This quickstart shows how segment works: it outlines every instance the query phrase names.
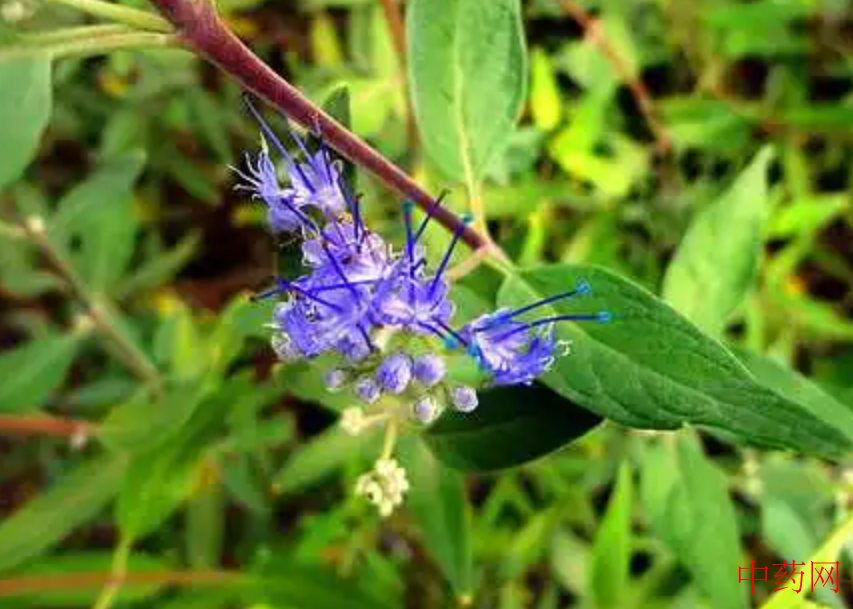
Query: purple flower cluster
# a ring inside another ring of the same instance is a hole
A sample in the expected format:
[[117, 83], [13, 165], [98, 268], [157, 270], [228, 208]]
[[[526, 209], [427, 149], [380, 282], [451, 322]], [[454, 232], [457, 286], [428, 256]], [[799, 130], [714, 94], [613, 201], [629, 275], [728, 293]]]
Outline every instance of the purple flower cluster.
[[266, 204], [269, 224], [276, 233], [297, 233], [302, 239], [302, 261], [308, 272], [294, 280], [279, 279], [276, 286], [258, 297], [282, 297], [273, 314], [274, 337], [271, 345], [283, 361], [309, 359], [332, 352], [343, 362], [325, 375], [327, 388], [335, 392], [349, 385], [360, 400], [371, 405], [385, 395], [411, 395], [413, 417], [426, 423], [435, 419], [444, 403], [466, 413], [477, 407], [477, 393], [470, 387], [445, 382], [446, 362], [433, 347], [449, 350], [462, 348], [473, 357], [492, 385], [528, 384], [553, 366], [558, 348], [553, 323], [566, 320], [608, 320], [610, 314], [564, 315], [524, 321], [522, 315], [557, 300], [589, 293], [590, 286], [582, 281], [574, 289], [515, 310], [503, 309], [482, 316], [461, 327], [453, 328], [454, 305], [450, 298], [446, 270], [468, 219], [459, 227], [441, 261], [434, 267], [425, 259], [425, 248], [419, 243], [441, 198], [437, 200], [417, 227], [413, 223], [411, 203], [402, 206], [407, 239], [403, 251], [397, 252], [364, 224], [359, 203], [344, 181], [342, 168], [322, 142], [314, 152], [293, 132], [288, 133], [300, 155], [298, 161], [250, 103], [249, 108], [260, 125], [264, 138], [285, 162], [289, 187], [283, 187], [266, 146], [253, 158], [247, 155], [246, 170], [236, 170], [242, 181], [238, 187]]

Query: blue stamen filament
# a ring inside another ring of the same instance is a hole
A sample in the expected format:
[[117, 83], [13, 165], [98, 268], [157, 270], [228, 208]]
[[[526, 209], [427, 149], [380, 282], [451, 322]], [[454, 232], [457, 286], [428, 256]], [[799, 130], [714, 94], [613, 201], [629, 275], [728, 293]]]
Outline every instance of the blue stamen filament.
[[407, 201], [403, 205], [403, 211], [406, 234], [406, 251], [409, 263], [409, 273], [411, 277], [414, 277], [414, 246], [415, 244], [412, 231], [412, 212], [413, 204]]
[[463, 223], [458, 227], [454, 233], [453, 238], [430, 285], [429, 292], [432, 295], [449, 262], [453, 252], [465, 229], [472, 220], [472, 216], [466, 214], [463, 218]]
[[561, 315], [545, 318], [528, 323], [503, 333], [494, 336], [493, 340], [501, 340], [521, 332], [537, 327], [550, 324], [561, 321], [598, 321], [603, 323], [612, 320], [612, 313], [604, 311], [599, 313], [589, 314], [567, 315]]
[[467, 340], [463, 337], [456, 331], [451, 328], [438, 318], [434, 317], [432, 319], [439, 327], [452, 336], [454, 339], [467, 348], [469, 344]]
[[433, 216], [434, 210], [440, 207], [444, 199], [450, 192], [444, 189], [439, 195], [429, 206], [426, 210], [426, 216], [422, 221], [414, 237], [414, 242], [417, 243], [423, 234], [429, 222]]
[[349, 280], [340, 265], [338, 261], [332, 254], [329, 249], [328, 245], [325, 241], [321, 240], [321, 245], [328, 258], [332, 264], [333, 267], [345, 286], [350, 290], [356, 300], [360, 300], [360, 295], [356, 289]]
[[253, 301], [261, 300], [286, 292], [294, 292], [308, 299], [333, 309], [340, 311], [341, 307], [317, 296], [306, 290], [292, 282], [279, 278], [277, 280], [279, 285], [275, 288], [266, 291], [260, 294], [252, 296]]
[[591, 286], [586, 280], [582, 280], [578, 284], [575, 289], [543, 299], [539, 301], [514, 310], [501, 315], [491, 323], [474, 330], [474, 332], [481, 332], [486, 331], [506, 321], [537, 308], [551, 303], [556, 301], [575, 296], [589, 294], [591, 291]]
[[255, 120], [259, 125], [264, 135], [271, 140], [273, 144], [285, 160], [290, 168], [295, 168], [313, 194], [314, 191], [309, 181], [305, 175], [301, 167], [287, 150], [272, 130], [268, 123], [256, 108], [249, 95], [245, 94], [241, 97]]

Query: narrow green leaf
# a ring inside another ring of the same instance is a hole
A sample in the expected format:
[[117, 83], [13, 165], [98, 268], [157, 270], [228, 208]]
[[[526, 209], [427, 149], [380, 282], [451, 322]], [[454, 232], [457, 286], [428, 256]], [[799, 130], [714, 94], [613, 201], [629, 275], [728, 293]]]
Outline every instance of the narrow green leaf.
[[457, 472], [447, 469], [438, 462], [421, 442], [414, 440], [407, 444], [400, 453], [411, 481], [411, 488], [407, 501], [407, 507], [414, 515], [423, 535], [425, 545], [436, 561], [458, 597], [462, 598], [470, 596], [473, 592], [472, 570], [471, 515], [466, 495], [463, 476]]
[[356, 436], [350, 436], [336, 425], [304, 444], [289, 458], [275, 476], [273, 482], [273, 488], [277, 494], [287, 494], [296, 492], [310, 486], [331, 475], [370, 450], [379, 450], [377, 434], [373, 432], [366, 432]]
[[116, 493], [128, 465], [124, 459], [101, 459], [84, 464], [61, 479], [0, 524], [0, 571], [11, 569], [53, 547], [78, 527], [87, 523], [99, 514]]
[[[114, 288], [126, 269], [134, 250], [137, 225], [133, 212], [133, 186], [144, 165], [144, 155], [137, 152], [123, 155], [107, 161], [92, 175], [68, 192], [58, 204], [58, 211], [49, 224], [49, 232], [59, 251], [70, 257], [71, 263], [87, 284], [90, 289], [96, 292], [109, 292]], [[77, 239], [80, 243], [79, 248], [71, 248]]]
[[694, 433], [685, 431], [656, 445], [647, 447], [642, 462], [642, 487], [643, 503], [652, 526], [685, 568], [692, 573], [695, 585], [713, 601], [713, 607], [720, 609], [742, 609], [747, 607], [746, 590], [735, 578], [741, 553], [736, 515], [728, 491], [726, 478], [705, 456]]
[[349, 607], [361, 609], [389, 609], [400, 606], [398, 598], [379, 598], [370, 593], [356, 581], [343, 579], [320, 567], [299, 563], [288, 557], [277, 557], [245, 577], [244, 606], [256, 606], [261, 603], [268, 606], [320, 609], [339, 609], [343, 607]]
[[21, 346], [0, 354], [0, 388], [0, 412], [35, 410], [43, 406], [57, 388], [61, 386], [76, 354], [81, 336], [75, 333], [49, 335], [33, 339]]
[[772, 156], [772, 150], [766, 147], [758, 154], [733, 185], [721, 198], [698, 214], [689, 229], [668, 269], [663, 288], [664, 299], [710, 335], [719, 336], [730, 316], [741, 303], [751, 288], [757, 274], [762, 250], [765, 225], [769, 212], [767, 190], [767, 169]]
[[627, 597], [631, 557], [631, 513], [633, 502], [633, 486], [631, 469], [624, 461], [619, 471], [615, 487], [593, 544], [591, 567], [589, 572], [591, 592], [597, 607], [604, 608], [624, 606]]
[[478, 184], [492, 157], [506, 145], [524, 101], [526, 89], [526, 56], [519, 0], [413, 0], [407, 10], [409, 80], [416, 117], [426, 152], [439, 169], [449, 177], [474, 187]]
[[479, 406], [474, 412], [465, 414], [448, 411], [423, 435], [431, 450], [447, 465], [460, 469], [485, 471], [513, 467], [542, 456], [580, 437], [602, 421], [600, 417], [574, 404], [548, 387], [536, 383], [530, 387], [522, 386], [500, 387], [481, 392]]
[[186, 553], [189, 564], [195, 569], [214, 568], [219, 566], [221, 558], [224, 533], [226, 505], [224, 499], [224, 490], [219, 481], [214, 479], [206, 482], [204, 486], [194, 495], [188, 503], [186, 513]]
[[593, 295], [559, 301], [541, 311], [541, 315], [589, 313], [608, 309], [615, 316], [611, 322], [557, 323], [557, 338], [571, 341], [571, 354], [558, 359], [554, 369], [541, 379], [554, 390], [582, 406], [630, 427], [673, 429], [689, 423], [726, 431], [742, 441], [824, 455], [842, 455], [851, 449], [852, 439], [799, 405], [760, 385], [731, 353], [715, 341], [707, 337], [668, 306], [634, 284], [593, 266], [553, 265], [508, 278], [498, 298], [501, 306], [520, 306], [569, 289], [584, 278], [592, 285]]
[[0, 61], [0, 121], [3, 125], [3, 144], [0, 148], [0, 190], [18, 179], [37, 151], [41, 136], [49, 121], [52, 104], [51, 77], [51, 64], [49, 56], [42, 56]]

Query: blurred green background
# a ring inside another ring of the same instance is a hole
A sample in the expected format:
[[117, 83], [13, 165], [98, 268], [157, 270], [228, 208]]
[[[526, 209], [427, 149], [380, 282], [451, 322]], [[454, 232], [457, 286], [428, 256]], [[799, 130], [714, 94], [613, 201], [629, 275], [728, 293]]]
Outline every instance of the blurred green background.
[[[532, 464], [494, 474], [461, 474], [443, 467], [413, 439], [402, 447], [414, 488], [403, 510], [384, 521], [349, 489], [377, 455], [379, 438], [345, 436], [334, 424], [345, 398], [323, 393], [315, 367], [278, 367], [267, 343], [271, 304], [248, 301], [278, 271], [280, 247], [264, 228], [264, 209], [233, 189], [243, 152], [258, 149], [257, 129], [243, 112], [236, 83], [186, 50], [150, 48], [101, 52], [121, 30], [74, 30], [75, 36], [46, 33], [104, 22], [57, 2], [2, 0], [0, 10], [0, 294], [0, 607], [278, 608], [405, 607], [778, 608], [853, 606], [849, 547], [853, 480], [845, 463], [741, 447], [720, 433], [634, 431], [606, 422], [578, 442]], [[805, 402], [823, 400], [853, 410], [853, 10], [847, 0], [564, 0], [539, 0], [522, 3], [526, 90], [518, 126], [484, 169], [479, 197], [492, 236], [521, 268], [557, 261], [602, 265], [661, 295], [705, 331], [731, 345], [763, 381]], [[395, 28], [408, 3], [373, 0], [222, 0], [216, 4], [226, 23], [282, 76], [342, 118], [348, 99], [351, 129], [435, 193], [450, 188], [450, 206], [461, 212], [472, 193], [424, 150], [432, 135], [409, 112], [412, 93]], [[400, 244], [399, 199], [365, 172], [355, 171], [371, 226]], [[803, 593], [773, 592], [778, 563], [805, 562]], [[810, 561], [841, 561], [841, 582], [810, 593]], [[750, 253], [746, 272], [730, 285], [731, 250]], [[770, 571], [754, 590], [737, 576], [753, 563]], [[448, 237], [433, 229], [431, 246], [442, 247]], [[127, 586], [109, 585], [128, 572]]]

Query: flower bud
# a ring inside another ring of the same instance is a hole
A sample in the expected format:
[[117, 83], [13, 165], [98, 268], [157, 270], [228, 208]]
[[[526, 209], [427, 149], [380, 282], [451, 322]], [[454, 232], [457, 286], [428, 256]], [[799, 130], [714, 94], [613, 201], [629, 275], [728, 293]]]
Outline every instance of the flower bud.
[[401, 353], [397, 353], [384, 359], [378, 368], [376, 374], [376, 380], [384, 390], [394, 394], [399, 394], [403, 392], [410, 383], [412, 376], [412, 360], [408, 355]]
[[412, 406], [412, 413], [415, 419], [424, 424], [429, 424], [436, 420], [439, 414], [439, 408], [435, 399], [431, 396], [427, 395], [416, 401]]
[[334, 368], [325, 373], [323, 379], [324, 385], [327, 390], [332, 393], [340, 391], [347, 382], [348, 378], [346, 371], [338, 368]]
[[340, 425], [344, 432], [350, 435], [355, 436], [359, 435], [365, 428], [367, 424], [365, 418], [363, 410], [358, 407], [348, 407], [342, 411], [340, 419]]
[[438, 355], [430, 354], [425, 354], [415, 358], [413, 364], [413, 374], [415, 379], [420, 383], [426, 387], [432, 387], [439, 383], [444, 377], [446, 373], [446, 365], [444, 359]]
[[369, 404], [375, 403], [381, 397], [381, 388], [373, 378], [369, 376], [363, 376], [356, 380], [354, 387], [354, 390], [357, 396], [363, 401]]
[[450, 393], [452, 406], [458, 411], [465, 413], [471, 412], [477, 408], [478, 404], [478, 397], [476, 391], [470, 387], [462, 385], [451, 388]]

